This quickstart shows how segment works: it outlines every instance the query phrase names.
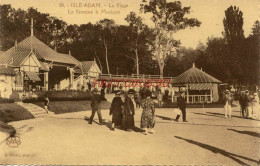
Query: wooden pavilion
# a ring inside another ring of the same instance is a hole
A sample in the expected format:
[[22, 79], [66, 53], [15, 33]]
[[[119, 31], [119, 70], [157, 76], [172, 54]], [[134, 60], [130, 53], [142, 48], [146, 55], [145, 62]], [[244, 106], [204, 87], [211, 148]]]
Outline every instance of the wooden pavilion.
[[186, 89], [186, 93], [187, 103], [199, 103], [208, 102], [206, 103], [218, 102], [219, 98], [218, 90], [218, 86], [221, 82], [221, 81], [211, 76], [205, 72], [195, 67], [195, 63], [193, 66], [189, 69], [175, 78], [172, 82], [173, 87], [180, 87], [180, 85]]

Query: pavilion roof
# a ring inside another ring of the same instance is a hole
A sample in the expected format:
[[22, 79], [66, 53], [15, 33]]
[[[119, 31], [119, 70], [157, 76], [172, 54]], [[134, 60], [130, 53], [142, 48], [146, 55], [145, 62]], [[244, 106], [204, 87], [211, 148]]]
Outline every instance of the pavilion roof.
[[66, 54], [58, 53], [38, 39], [34, 36], [30, 36], [19, 43], [3, 53], [0, 54], [0, 64], [11, 64], [15, 66], [20, 66], [23, 61], [31, 52], [32, 47], [32, 51], [36, 56], [39, 60], [43, 60], [60, 63], [76, 65], [80, 62], [72, 56], [68, 54]]
[[194, 67], [192, 67], [186, 71], [175, 78], [172, 83], [175, 84], [181, 84], [202, 83], [221, 83], [221, 81], [217, 79], [203, 71], [195, 67], [195, 65], [192, 66]]

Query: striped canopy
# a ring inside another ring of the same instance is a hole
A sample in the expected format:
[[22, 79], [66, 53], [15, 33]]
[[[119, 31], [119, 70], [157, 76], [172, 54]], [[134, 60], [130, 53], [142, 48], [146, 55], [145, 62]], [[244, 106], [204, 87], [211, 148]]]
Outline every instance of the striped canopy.
[[201, 83], [199, 84], [189, 84], [188, 86], [189, 90], [209, 90], [213, 88], [211, 87], [213, 87], [211, 83]]
[[194, 66], [196, 65], [193, 65], [193, 67], [189, 69], [175, 78], [172, 83], [175, 84], [185, 84], [208, 83], [221, 83], [221, 81], [213, 77], [199, 69]]

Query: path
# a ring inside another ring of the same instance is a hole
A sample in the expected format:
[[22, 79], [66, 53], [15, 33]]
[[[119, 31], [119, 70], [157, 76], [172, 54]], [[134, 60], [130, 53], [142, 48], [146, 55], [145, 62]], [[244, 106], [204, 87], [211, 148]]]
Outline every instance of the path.
[[[195, 108], [187, 110], [188, 123], [176, 122], [171, 121], [177, 115], [170, 109], [156, 109], [156, 134], [146, 136], [139, 132], [127, 132], [119, 130], [114, 131], [110, 131], [108, 127], [111, 119], [107, 110], [102, 110], [102, 115], [105, 120], [106, 125], [100, 126], [94, 123], [90, 126], [84, 117], [90, 117], [91, 111], [86, 111], [71, 113], [61, 114], [48, 117], [9, 123], [16, 128], [22, 144], [17, 148], [11, 148], [4, 144], [0, 144], [0, 163], [5, 163], [12, 164], [16, 163], [29, 164], [72, 164], [77, 165], [81, 164], [96, 165], [111, 164], [115, 165], [130, 164], [150, 164], [154, 165], [158, 164], [177, 165], [175, 164], [188, 165], [257, 165], [260, 155], [259, 151], [260, 143], [260, 126], [259, 121], [239, 118], [238, 108], [234, 108], [232, 119], [225, 119], [223, 109], [221, 108], [209, 108], [204, 110]], [[136, 110], [135, 123], [137, 127], [140, 125], [141, 110]], [[95, 119], [98, 122], [96, 114]]]

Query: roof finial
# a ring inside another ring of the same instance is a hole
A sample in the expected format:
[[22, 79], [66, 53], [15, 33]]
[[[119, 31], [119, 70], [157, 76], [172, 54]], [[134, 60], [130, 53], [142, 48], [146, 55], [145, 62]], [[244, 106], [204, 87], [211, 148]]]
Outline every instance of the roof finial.
[[203, 71], [202, 67], [201, 70], [202, 71]]
[[69, 55], [71, 55], [71, 50], [69, 50]]
[[33, 36], [33, 18], [31, 18], [31, 36]]
[[57, 52], [56, 44], [55, 43], [54, 51]]
[[193, 63], [193, 67], [195, 67], [195, 63]]

